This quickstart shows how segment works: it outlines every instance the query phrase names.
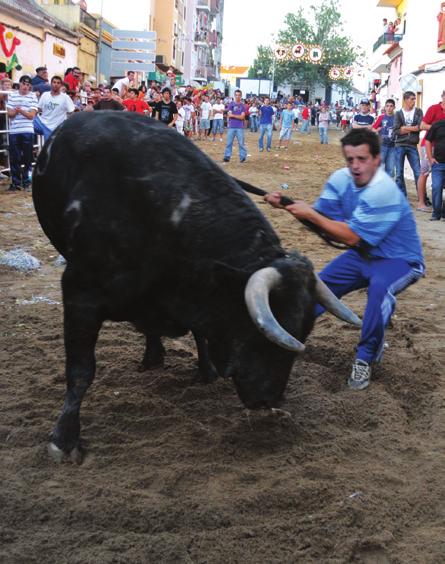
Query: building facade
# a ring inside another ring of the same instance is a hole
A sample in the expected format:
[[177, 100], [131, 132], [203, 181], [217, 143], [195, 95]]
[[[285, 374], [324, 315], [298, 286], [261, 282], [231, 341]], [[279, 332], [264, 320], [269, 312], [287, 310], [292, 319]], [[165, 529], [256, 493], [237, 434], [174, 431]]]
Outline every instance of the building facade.
[[78, 34], [72, 30], [62, 21], [48, 14], [33, 2], [29, 0], [0, 0], [0, 33], [2, 37], [0, 52], [0, 62], [5, 64], [6, 70], [16, 82], [22, 74], [27, 74], [33, 76], [38, 66], [46, 65], [50, 76], [55, 75], [63, 75], [66, 68], [77, 64], [77, 54], [79, 39]]
[[378, 0], [376, 6], [384, 8], [394, 8], [393, 19], [400, 19], [399, 29], [394, 33], [382, 33], [375, 43], [371, 70], [374, 74], [374, 84], [379, 86], [381, 103], [388, 98], [394, 98], [399, 106], [405, 90], [413, 90], [417, 96], [417, 105], [426, 110], [431, 104], [439, 102], [442, 91], [445, 86], [445, 9], [441, 6], [442, 2], [435, 0]]

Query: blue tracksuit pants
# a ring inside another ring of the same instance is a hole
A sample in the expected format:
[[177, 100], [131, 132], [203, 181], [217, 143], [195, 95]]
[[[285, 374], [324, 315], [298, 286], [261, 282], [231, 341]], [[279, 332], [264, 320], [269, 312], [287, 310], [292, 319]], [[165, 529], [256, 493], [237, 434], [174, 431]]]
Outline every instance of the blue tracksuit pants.
[[[356, 358], [368, 362], [379, 361], [383, 353], [384, 337], [384, 331], [394, 311], [396, 303], [396, 295], [423, 276], [424, 268], [422, 264], [414, 265], [409, 263], [402, 259], [370, 259], [364, 258], [355, 250], [351, 249], [336, 258], [323, 269], [319, 275], [336, 296], [340, 298], [352, 291], [368, 287], [368, 299], [364, 315], [361, 336], [356, 352]], [[316, 310], [316, 316], [320, 315], [325, 310], [318, 304]]]

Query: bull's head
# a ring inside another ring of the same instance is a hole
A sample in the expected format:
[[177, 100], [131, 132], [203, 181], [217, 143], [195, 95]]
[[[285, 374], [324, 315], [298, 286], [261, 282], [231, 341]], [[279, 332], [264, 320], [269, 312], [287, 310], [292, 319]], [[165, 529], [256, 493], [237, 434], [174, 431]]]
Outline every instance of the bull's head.
[[314, 312], [315, 304], [319, 303], [332, 313], [343, 320], [358, 326], [362, 325], [360, 319], [335, 297], [320, 279], [314, 275], [311, 265], [304, 258], [287, 257], [257, 271], [251, 275], [245, 287], [245, 301], [251, 321], [249, 327], [244, 327], [242, 334], [235, 335], [231, 344], [226, 374], [232, 377], [241, 400], [248, 408], [277, 407], [281, 401], [296, 354], [304, 351], [304, 341], [312, 329], [315, 318]]

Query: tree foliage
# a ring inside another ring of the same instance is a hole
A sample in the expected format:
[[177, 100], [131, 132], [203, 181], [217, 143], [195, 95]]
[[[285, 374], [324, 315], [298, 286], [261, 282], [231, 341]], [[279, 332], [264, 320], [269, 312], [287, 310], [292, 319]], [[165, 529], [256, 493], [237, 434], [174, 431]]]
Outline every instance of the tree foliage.
[[[356, 62], [359, 62], [363, 55], [359, 50], [344, 33], [342, 25], [342, 17], [333, 0], [325, 0], [320, 6], [312, 6], [308, 9], [299, 8], [296, 13], [290, 13], [286, 15], [283, 29], [278, 32], [277, 43], [290, 48], [297, 43], [322, 46], [323, 52], [323, 59], [318, 65], [306, 61], [294, 60], [276, 61], [275, 68], [275, 83], [300, 83], [310, 87], [318, 83], [329, 87], [333, 82], [329, 77], [329, 70], [334, 66], [349, 66]], [[249, 71], [249, 77], [253, 78], [271, 76], [274, 55], [271, 47], [260, 45], [257, 51], [257, 55], [252, 66]], [[351, 81], [343, 79], [335, 82], [341, 87], [347, 89], [351, 88]]]

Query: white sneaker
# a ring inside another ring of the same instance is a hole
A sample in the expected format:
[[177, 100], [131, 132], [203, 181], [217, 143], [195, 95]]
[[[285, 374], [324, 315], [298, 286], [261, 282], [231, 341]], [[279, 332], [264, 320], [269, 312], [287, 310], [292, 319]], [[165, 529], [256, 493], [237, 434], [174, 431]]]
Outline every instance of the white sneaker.
[[353, 365], [351, 374], [348, 380], [348, 384], [351, 389], [358, 390], [362, 390], [369, 386], [371, 374], [371, 366], [367, 362], [360, 359], [356, 359]]

